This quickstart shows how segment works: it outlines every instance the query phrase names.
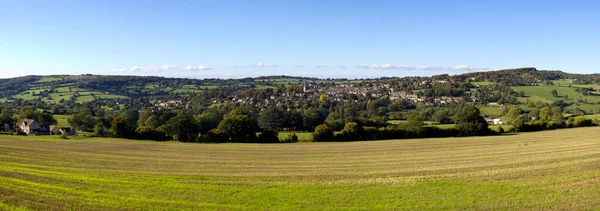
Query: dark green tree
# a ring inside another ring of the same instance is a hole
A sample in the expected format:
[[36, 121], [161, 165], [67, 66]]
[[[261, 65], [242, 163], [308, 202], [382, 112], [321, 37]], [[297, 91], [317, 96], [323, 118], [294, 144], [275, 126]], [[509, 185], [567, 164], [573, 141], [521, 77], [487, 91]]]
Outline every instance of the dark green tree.
[[284, 125], [284, 111], [278, 108], [271, 108], [264, 110], [260, 115], [258, 121], [259, 128], [271, 130], [278, 131], [282, 129]]
[[459, 132], [460, 135], [464, 136], [468, 136], [483, 135], [488, 134], [490, 130], [489, 130], [487, 121], [480, 115], [479, 109], [472, 105], [465, 105], [458, 111], [454, 118], [456, 124], [456, 128]]
[[239, 114], [232, 112], [224, 117], [224, 118], [219, 124], [217, 128], [221, 135], [231, 142], [250, 143], [256, 142], [256, 131], [252, 119], [247, 115]]

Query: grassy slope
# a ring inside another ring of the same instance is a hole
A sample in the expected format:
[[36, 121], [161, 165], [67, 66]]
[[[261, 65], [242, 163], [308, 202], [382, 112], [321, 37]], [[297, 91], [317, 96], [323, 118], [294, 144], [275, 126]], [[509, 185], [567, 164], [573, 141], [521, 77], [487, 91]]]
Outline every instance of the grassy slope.
[[188, 144], [172, 142], [162, 143], [111, 139], [61, 140], [39, 137], [0, 136], [0, 205], [10, 207], [23, 206], [39, 210], [95, 209], [100, 210], [122, 209], [133, 210], [296, 210], [300, 209], [321, 210], [333, 209], [378, 210], [402, 209], [409, 210], [433, 209], [438, 210], [487, 210], [548, 209], [565, 210], [598, 209], [600, 205], [600, 160], [598, 135], [600, 128], [592, 127], [492, 137], [481, 137], [338, 143], [274, 144]]

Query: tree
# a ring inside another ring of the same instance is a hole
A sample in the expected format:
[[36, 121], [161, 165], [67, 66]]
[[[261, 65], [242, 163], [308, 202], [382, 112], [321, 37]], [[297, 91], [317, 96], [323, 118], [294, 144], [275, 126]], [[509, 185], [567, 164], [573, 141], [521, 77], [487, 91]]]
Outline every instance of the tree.
[[319, 100], [320, 103], [325, 103], [327, 100], [328, 99], [326, 93], [325, 95], [324, 93], [320, 95]]
[[558, 97], [558, 94], [557, 90], [553, 89], [551, 92], [552, 96], [554, 97]]
[[405, 123], [407, 131], [417, 131], [421, 129], [421, 128], [424, 124], [420, 116], [415, 114], [409, 116], [406, 123]]
[[132, 118], [127, 118], [129, 117], [123, 115], [119, 115], [112, 120], [110, 132], [114, 137], [123, 138], [131, 138], [135, 137], [136, 121], [130, 121], [134, 119]]
[[92, 114], [89, 109], [82, 109], [77, 113], [72, 115], [67, 120], [69, 124], [73, 127], [78, 130], [87, 131], [92, 131], [96, 123], [96, 121], [92, 115]]
[[539, 116], [539, 120], [543, 122], [545, 122], [549, 120], [550, 116], [550, 109], [548, 107], [544, 107], [540, 109]]
[[522, 111], [521, 109], [517, 107], [512, 107], [514, 108], [510, 108], [506, 116], [507, 116], [507, 123], [510, 125], [514, 125], [512, 124], [518, 123], [516, 121], [521, 119], [521, 115]]
[[319, 142], [334, 141], [334, 135], [332, 130], [325, 124], [321, 124], [316, 127], [312, 135], [312, 138], [314, 142]]
[[196, 140], [198, 136], [199, 132], [199, 128], [196, 121], [192, 116], [185, 112], [179, 112], [177, 116], [171, 118], [163, 125], [158, 130], [172, 137], [175, 141], [176, 140], [183, 142], [192, 142]]
[[149, 117], [154, 116], [153, 111], [148, 109], [144, 109], [139, 112], [139, 118], [138, 123], [137, 121], [138, 126], [147, 126], [149, 125], [145, 125], [145, 123]]
[[436, 111], [433, 117], [434, 121], [438, 122], [441, 124], [448, 124], [452, 123], [452, 119], [450, 118], [450, 114], [448, 110], [443, 109], [441, 110]]
[[345, 124], [343, 129], [341, 130], [339, 135], [346, 141], [352, 141], [357, 140], [360, 138], [362, 129], [357, 123], [353, 122], [349, 122]]
[[488, 122], [480, 115], [480, 111], [475, 106], [471, 105], [466, 105], [460, 109], [455, 115], [454, 120], [456, 124], [456, 128], [459, 132], [460, 135], [465, 136], [484, 135], [489, 133]]
[[170, 139], [167, 135], [151, 126], [139, 126], [136, 130], [136, 134], [137, 134], [136, 138], [144, 140], [148, 140], [165, 141]]
[[231, 113], [224, 117], [224, 118], [219, 124], [217, 128], [221, 135], [226, 139], [231, 142], [252, 143], [256, 142], [256, 133], [252, 119], [247, 115]]
[[324, 120], [320, 112], [314, 109], [309, 109], [304, 112], [304, 121], [303, 125], [306, 130], [313, 131], [316, 126], [323, 123]]
[[148, 126], [154, 128], [158, 128], [160, 126], [160, 122], [158, 121], [158, 117], [153, 115], [153, 116], [148, 117], [144, 123], [145, 126]]
[[295, 130], [301, 130], [303, 127], [303, 116], [301, 112], [294, 110], [290, 110], [292, 111], [286, 111], [284, 114], [284, 123], [283, 127], [288, 129]]
[[562, 109], [559, 107], [552, 107], [551, 111], [549, 112], [551, 113], [550, 120], [556, 123], [562, 123], [563, 121]]
[[258, 124], [260, 128], [265, 129], [279, 131], [284, 125], [284, 111], [280, 109], [276, 108], [271, 108], [263, 111], [260, 115], [258, 120]]
[[199, 132], [203, 134], [205, 134], [209, 131], [213, 129], [218, 127], [219, 123], [222, 119], [223, 118], [221, 114], [218, 110], [214, 109], [210, 109], [205, 111], [201, 114], [196, 117], [196, 119], [199, 125]]

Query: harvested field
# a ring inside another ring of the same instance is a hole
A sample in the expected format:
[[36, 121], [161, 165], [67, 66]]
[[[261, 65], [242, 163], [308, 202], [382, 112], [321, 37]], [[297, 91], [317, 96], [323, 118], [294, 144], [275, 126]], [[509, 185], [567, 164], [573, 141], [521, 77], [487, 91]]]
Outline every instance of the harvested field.
[[486, 210], [550, 209], [555, 210], [597, 210], [600, 206], [600, 127], [591, 127], [488, 137], [425, 139], [338, 143], [257, 144], [192, 144], [173, 142], [156, 142], [110, 139], [63, 140], [33, 137], [0, 136], [0, 209], [65, 210], [77, 209], [88, 210], [291, 210], [305, 209], [312, 210], [340, 209], [359, 210], [421, 209]]

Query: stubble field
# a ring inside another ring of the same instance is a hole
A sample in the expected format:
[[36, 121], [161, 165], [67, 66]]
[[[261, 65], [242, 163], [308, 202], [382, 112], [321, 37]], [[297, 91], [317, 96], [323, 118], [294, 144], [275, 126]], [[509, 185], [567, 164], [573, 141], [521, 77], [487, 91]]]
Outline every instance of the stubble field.
[[464, 210], [519, 210], [523, 209], [572, 210], [600, 210], [600, 127], [591, 127], [488, 137], [479, 137], [334, 143], [258, 144], [191, 144], [172, 142], [165, 143], [112, 139], [63, 140], [33, 137], [0, 136], [0, 210], [240, 210], [332, 210], [421, 210], [425, 209]]

